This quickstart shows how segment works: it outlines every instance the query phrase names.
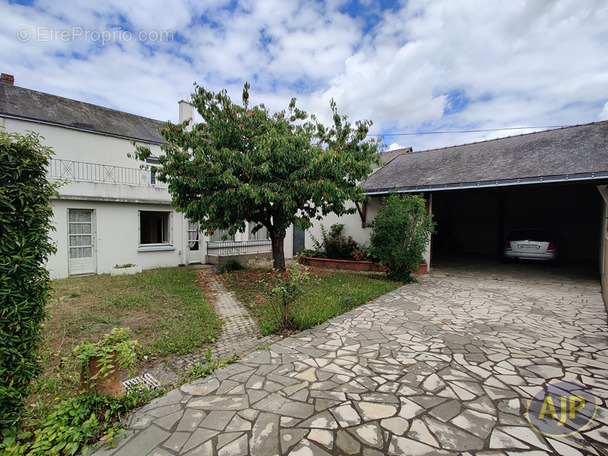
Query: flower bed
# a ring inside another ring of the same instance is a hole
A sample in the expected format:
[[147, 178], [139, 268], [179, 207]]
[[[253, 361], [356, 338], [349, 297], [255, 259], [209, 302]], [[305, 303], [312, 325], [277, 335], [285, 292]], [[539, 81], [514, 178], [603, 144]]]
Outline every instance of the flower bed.
[[377, 271], [382, 272], [386, 270], [385, 267], [371, 261], [366, 261], [344, 260], [309, 257], [304, 257], [304, 264], [315, 267], [327, 269], [340, 269], [345, 270], [368, 271]]
[[[369, 271], [382, 272], [387, 271], [385, 267], [371, 261], [357, 260], [359, 261], [351, 260], [342, 260], [336, 259], [318, 258], [310, 256], [301, 258], [301, 263], [314, 267], [326, 269], [351, 270], [360, 271]], [[422, 274], [427, 274], [427, 267], [426, 263], [421, 263], [417, 272], [415, 273]]]

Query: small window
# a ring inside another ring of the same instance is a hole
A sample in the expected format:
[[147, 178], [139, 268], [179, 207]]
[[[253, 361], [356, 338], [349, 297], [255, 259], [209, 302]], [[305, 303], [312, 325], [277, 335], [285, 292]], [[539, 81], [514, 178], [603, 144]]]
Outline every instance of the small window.
[[254, 228], [259, 225], [250, 222], [249, 227], [249, 240], [265, 240], [269, 239], [268, 231], [266, 227], [262, 226], [259, 230], [254, 233], [253, 232]]
[[144, 211], [140, 211], [140, 245], [161, 244], [171, 244], [171, 212]]
[[149, 166], [149, 181], [151, 185], [156, 185], [157, 181], [157, 173], [160, 168], [159, 162], [158, 158], [154, 157], [150, 157], [146, 159], [146, 162]]

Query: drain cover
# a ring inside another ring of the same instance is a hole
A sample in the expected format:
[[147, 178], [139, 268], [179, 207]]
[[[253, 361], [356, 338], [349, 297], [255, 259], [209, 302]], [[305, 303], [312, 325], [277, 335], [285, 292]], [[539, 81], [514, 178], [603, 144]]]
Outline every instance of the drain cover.
[[129, 391], [136, 388], [145, 389], [155, 389], [161, 386], [161, 382], [148, 373], [125, 381], [123, 383], [125, 390]]

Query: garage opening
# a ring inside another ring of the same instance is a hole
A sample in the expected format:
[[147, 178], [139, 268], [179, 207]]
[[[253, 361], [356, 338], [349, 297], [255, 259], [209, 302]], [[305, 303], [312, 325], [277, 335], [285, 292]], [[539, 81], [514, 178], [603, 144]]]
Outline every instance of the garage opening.
[[483, 257], [501, 262], [504, 242], [511, 230], [522, 228], [541, 228], [551, 230], [558, 244], [560, 263], [593, 265], [596, 271], [599, 267], [600, 245], [603, 206], [601, 196], [595, 185], [567, 184], [536, 186], [523, 188], [505, 188], [438, 192], [433, 194], [433, 207], [434, 219], [437, 223], [437, 231], [432, 240], [432, 260], [442, 263], [456, 260], [460, 262], [469, 258]]

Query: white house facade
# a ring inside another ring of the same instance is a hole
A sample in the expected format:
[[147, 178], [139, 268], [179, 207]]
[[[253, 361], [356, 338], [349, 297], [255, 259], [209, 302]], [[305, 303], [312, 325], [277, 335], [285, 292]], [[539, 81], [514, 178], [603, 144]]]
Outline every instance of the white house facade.
[[[158, 131], [160, 121], [15, 86], [12, 79], [4, 76], [0, 87], [0, 128], [23, 134], [32, 131], [40, 134], [42, 144], [51, 147], [54, 153], [49, 169], [49, 178], [63, 182], [53, 203], [53, 230], [50, 234], [58, 249], [47, 264], [52, 278], [60, 278], [74, 275], [109, 273], [116, 265], [135, 264], [145, 269], [197, 263], [216, 262], [222, 256], [269, 256], [270, 244], [263, 230], [251, 235], [251, 227], [226, 241], [216, 237], [210, 239], [198, 230], [198, 225], [190, 222], [171, 206], [171, 198], [166, 185], [154, 179], [155, 160], [151, 159], [146, 167], [128, 155], [134, 151], [132, 141], [149, 146], [154, 157], [159, 157], [164, 140]], [[292, 250], [292, 235], [288, 233], [284, 251], [289, 257]], [[180, 117], [187, 116], [189, 107], [180, 103]]]

